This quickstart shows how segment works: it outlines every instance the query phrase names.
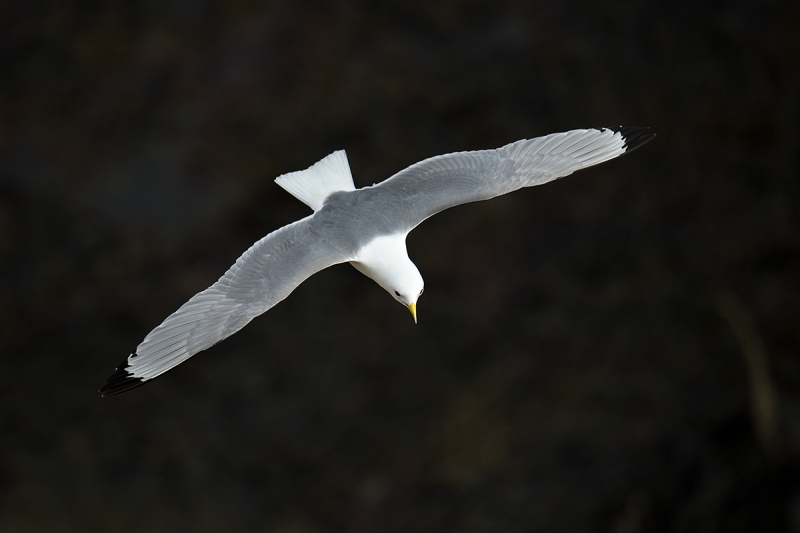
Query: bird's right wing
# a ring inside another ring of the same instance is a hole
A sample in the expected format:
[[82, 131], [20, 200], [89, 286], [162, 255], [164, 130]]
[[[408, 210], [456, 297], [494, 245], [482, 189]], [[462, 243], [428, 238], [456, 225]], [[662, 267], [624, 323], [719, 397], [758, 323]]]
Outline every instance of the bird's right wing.
[[311, 222], [313, 215], [268, 234], [249, 248], [216, 283], [193, 297], [148, 334], [137, 350], [120, 365], [99, 391], [105, 396], [124, 392], [158, 376], [199, 352], [208, 348], [238, 331], [255, 317], [263, 313], [285, 298], [302, 282], [316, 272], [338, 263], [347, 262], [347, 258], [313, 233]]
[[375, 186], [375, 190], [385, 192], [387, 196], [402, 201], [404, 230], [409, 231], [428, 217], [455, 205], [492, 198], [521, 188], [543, 184], [582, 169], [615, 158], [640, 146], [655, 136], [646, 128], [630, 127], [617, 130], [607, 129], [585, 129], [553, 134], [542, 137], [514, 142], [498, 149], [453, 153], [433, 157], [414, 164]]

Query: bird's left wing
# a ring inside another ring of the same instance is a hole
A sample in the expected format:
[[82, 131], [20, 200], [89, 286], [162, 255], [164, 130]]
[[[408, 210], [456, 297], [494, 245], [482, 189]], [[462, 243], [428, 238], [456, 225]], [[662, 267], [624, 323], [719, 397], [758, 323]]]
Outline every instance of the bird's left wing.
[[384, 193], [395, 203], [402, 202], [402, 210], [396, 209], [402, 216], [398, 223], [403, 227], [397, 229], [409, 231], [430, 216], [455, 205], [492, 198], [525, 187], [539, 185], [570, 174], [577, 170], [604, 162], [631, 151], [654, 137], [647, 128], [630, 127], [618, 129], [585, 129], [553, 134], [542, 137], [514, 142], [498, 149], [452, 153], [433, 157], [415, 164], [374, 186], [375, 191]]
[[313, 232], [312, 215], [271, 233], [254, 244], [235, 263], [216, 283], [193, 297], [146, 336], [135, 352], [123, 362], [100, 390], [104, 396], [124, 392], [158, 376], [197, 353], [210, 347], [238, 331], [255, 317], [263, 313], [288, 296], [299, 284], [318, 271], [349, 259]]

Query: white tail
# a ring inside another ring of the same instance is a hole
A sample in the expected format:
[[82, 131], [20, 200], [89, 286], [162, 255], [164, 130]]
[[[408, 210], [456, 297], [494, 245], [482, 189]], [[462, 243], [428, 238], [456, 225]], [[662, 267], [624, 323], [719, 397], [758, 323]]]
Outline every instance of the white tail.
[[322, 207], [325, 199], [333, 192], [342, 191], [351, 191], [355, 189], [346, 155], [344, 150], [339, 150], [327, 156], [306, 170], [287, 173], [275, 179], [276, 183], [295, 197], [316, 211]]

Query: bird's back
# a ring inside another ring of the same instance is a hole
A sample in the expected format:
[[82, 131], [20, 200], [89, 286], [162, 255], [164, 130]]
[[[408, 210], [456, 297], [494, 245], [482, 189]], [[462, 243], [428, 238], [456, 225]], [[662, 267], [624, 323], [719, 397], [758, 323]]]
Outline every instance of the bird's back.
[[411, 229], [405, 221], [406, 203], [390, 190], [371, 186], [351, 191], [334, 192], [326, 199], [322, 208], [314, 214], [311, 223], [312, 231], [332, 245], [342, 254], [355, 257], [358, 251], [376, 238], [382, 236], [407, 233]]

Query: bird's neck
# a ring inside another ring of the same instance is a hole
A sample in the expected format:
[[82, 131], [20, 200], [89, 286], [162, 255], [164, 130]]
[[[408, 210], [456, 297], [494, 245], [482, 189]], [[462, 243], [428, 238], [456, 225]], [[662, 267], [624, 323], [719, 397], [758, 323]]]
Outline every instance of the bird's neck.
[[397, 280], [408, 274], [411, 269], [416, 272], [416, 268], [408, 257], [405, 240], [408, 233], [397, 234], [377, 237], [365, 245], [357, 252], [356, 257], [351, 263], [355, 268], [375, 281], [385, 289], [391, 292], [391, 287], [397, 284]]

